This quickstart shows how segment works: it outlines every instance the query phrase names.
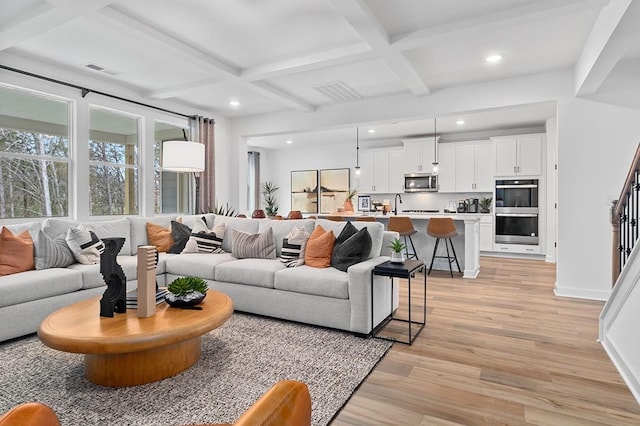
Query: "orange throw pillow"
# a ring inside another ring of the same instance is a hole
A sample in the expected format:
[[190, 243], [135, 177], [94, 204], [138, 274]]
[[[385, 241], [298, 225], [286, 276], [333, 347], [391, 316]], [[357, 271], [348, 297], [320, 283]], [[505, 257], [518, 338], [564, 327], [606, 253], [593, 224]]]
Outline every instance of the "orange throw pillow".
[[0, 276], [8, 275], [35, 269], [34, 254], [34, 247], [32, 238], [27, 230], [16, 236], [5, 226], [0, 233]]
[[334, 244], [336, 239], [335, 236], [331, 230], [325, 231], [319, 224], [314, 230], [308, 240], [307, 243], [304, 256], [304, 263], [309, 266], [319, 268], [325, 268], [331, 266], [331, 260]]
[[162, 226], [151, 223], [146, 223], [146, 227], [148, 238], [149, 244], [155, 246], [159, 252], [168, 252], [175, 242], [172, 236], [171, 229], [166, 228]]

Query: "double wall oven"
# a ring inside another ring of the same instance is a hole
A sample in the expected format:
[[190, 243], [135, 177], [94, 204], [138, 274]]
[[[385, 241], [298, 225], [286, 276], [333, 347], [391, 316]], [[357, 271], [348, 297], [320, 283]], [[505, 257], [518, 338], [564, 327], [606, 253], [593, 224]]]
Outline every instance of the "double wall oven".
[[539, 241], [539, 224], [538, 179], [513, 179], [511, 180], [496, 180], [495, 213], [496, 218], [495, 235], [495, 243], [538, 245]]

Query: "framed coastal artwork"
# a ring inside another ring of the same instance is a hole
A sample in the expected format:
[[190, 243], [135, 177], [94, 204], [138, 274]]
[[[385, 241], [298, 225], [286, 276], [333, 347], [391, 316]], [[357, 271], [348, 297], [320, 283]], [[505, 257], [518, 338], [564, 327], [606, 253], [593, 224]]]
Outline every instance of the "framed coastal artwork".
[[343, 208], [345, 200], [349, 192], [350, 182], [350, 168], [344, 168], [342, 169], [325, 169], [319, 171], [320, 179], [320, 207], [320, 213], [327, 214], [334, 213]]
[[291, 210], [298, 210], [302, 213], [318, 213], [318, 170], [302, 170], [300, 171], [291, 171]]

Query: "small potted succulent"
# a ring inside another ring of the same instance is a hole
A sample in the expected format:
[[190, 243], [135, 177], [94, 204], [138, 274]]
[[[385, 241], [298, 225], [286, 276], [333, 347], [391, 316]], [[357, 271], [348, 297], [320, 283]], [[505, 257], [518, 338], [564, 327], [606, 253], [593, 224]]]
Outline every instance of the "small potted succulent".
[[206, 281], [201, 278], [192, 276], [185, 276], [176, 279], [168, 285], [165, 300], [170, 306], [177, 307], [195, 306], [204, 300], [208, 287]]
[[387, 246], [391, 251], [391, 257], [390, 261], [394, 263], [403, 263], [405, 260], [405, 255], [403, 251], [407, 249], [407, 247], [400, 239], [396, 238]]

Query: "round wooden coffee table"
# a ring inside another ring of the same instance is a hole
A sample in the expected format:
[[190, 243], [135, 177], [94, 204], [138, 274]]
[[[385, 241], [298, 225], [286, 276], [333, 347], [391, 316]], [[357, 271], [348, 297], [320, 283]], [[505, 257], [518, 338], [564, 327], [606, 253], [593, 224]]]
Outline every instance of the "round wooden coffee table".
[[164, 302], [157, 306], [155, 315], [145, 318], [138, 318], [135, 309], [127, 309], [127, 313], [116, 313], [113, 318], [100, 317], [99, 297], [76, 303], [53, 313], [42, 322], [37, 335], [45, 345], [58, 350], [85, 354], [85, 377], [91, 382], [106, 386], [133, 386], [152, 382], [173, 376], [189, 368], [199, 359], [201, 352], [201, 336], [225, 323], [233, 313], [233, 301], [224, 293], [208, 290], [207, 297], [200, 305], [203, 310], [190, 310], [170, 307]]

